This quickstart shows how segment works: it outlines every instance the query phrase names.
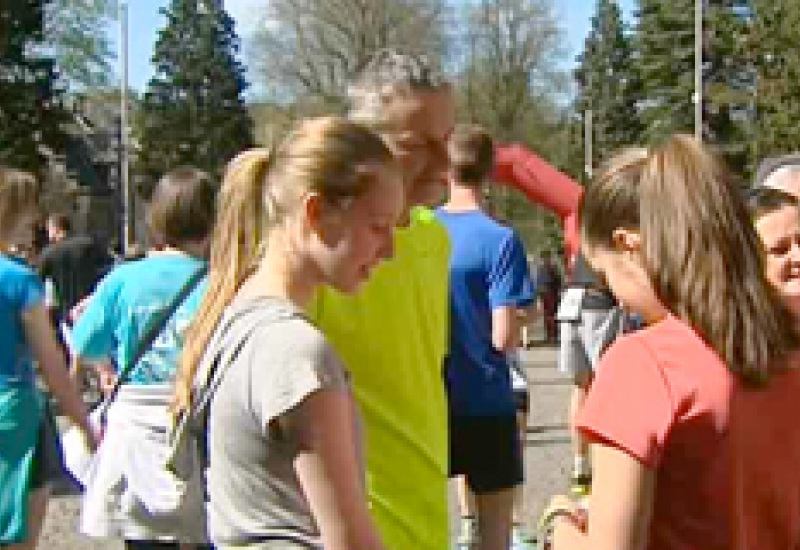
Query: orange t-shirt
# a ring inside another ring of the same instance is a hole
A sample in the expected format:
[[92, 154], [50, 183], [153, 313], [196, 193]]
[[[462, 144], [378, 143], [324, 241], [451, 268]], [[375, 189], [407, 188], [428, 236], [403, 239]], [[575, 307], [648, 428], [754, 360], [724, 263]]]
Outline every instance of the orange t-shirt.
[[[767, 389], [735, 392], [732, 401], [731, 411], [732, 473], [732, 546], [737, 550], [771, 550], [800, 548], [800, 426], [800, 368], [793, 369], [774, 375]], [[799, 365], [799, 361], [792, 361], [793, 365]]]
[[[592, 439], [605, 441], [623, 450], [657, 472], [656, 490], [648, 550], [731, 549], [765, 550], [797, 548], [800, 534], [800, 432], [792, 425], [800, 416], [800, 370], [777, 376], [770, 387], [761, 391], [744, 389], [717, 354], [688, 325], [671, 316], [653, 325], [616, 341], [605, 353], [597, 370], [597, 375], [578, 420], [578, 427]], [[766, 528], [776, 533], [761, 533]], [[791, 451], [783, 456], [787, 445]]]

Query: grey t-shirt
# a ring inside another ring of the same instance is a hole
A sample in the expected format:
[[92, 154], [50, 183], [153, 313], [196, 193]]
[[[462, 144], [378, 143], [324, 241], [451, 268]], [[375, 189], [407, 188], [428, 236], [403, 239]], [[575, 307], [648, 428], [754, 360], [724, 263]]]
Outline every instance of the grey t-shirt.
[[318, 547], [319, 532], [294, 470], [294, 461], [298, 453], [298, 443], [294, 433], [277, 427], [275, 419], [292, 411], [311, 394], [322, 389], [351, 392], [343, 365], [324, 335], [290, 302], [275, 298], [258, 298], [231, 305], [225, 317], [231, 319], [222, 337], [213, 339], [206, 353], [223, 357], [228, 364], [219, 364], [220, 369], [227, 369], [210, 405], [208, 421], [208, 468], [206, 473], [209, 497], [209, 527], [212, 541], [219, 546], [251, 544], [260, 548], [271, 547], [267, 540], [275, 538], [276, 548]]

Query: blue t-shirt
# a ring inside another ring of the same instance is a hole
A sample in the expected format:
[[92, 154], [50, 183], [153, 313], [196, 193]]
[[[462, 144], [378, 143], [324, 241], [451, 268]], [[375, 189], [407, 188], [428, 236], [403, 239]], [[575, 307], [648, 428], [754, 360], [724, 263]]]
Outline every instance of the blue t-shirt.
[[23, 311], [43, 300], [43, 287], [36, 273], [21, 260], [0, 254], [0, 387], [7, 387], [13, 385], [32, 385], [35, 381], [32, 351], [25, 336], [22, 318]]
[[[152, 255], [141, 260], [124, 263], [113, 270], [100, 282], [86, 309], [77, 322], [72, 333], [72, 341], [76, 354], [87, 361], [112, 359], [119, 371], [130, 361], [152, 315], [169, 304], [193, 274], [204, 265], [203, 261], [184, 255]], [[168, 383], [173, 380], [183, 342], [183, 335], [200, 303], [206, 284], [202, 281], [177, 309], [159, 335], [131, 373], [128, 383], [139, 385]]]
[[451, 304], [450, 349], [446, 372], [451, 414], [458, 416], [496, 416], [513, 415], [515, 410], [508, 362], [504, 354], [494, 348], [492, 341], [492, 310], [502, 307], [523, 307], [533, 303], [535, 292], [522, 242], [513, 229], [500, 224], [481, 211], [451, 212], [440, 209], [435, 213], [449, 231], [452, 245], [450, 268], [450, 300]]

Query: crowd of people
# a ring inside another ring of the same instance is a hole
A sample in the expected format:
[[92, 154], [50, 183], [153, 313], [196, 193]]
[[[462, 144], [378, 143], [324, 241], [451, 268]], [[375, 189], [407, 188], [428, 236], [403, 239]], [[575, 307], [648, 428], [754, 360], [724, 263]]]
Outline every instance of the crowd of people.
[[[582, 250], [563, 293], [559, 273], [548, 257], [532, 277], [520, 235], [488, 214], [483, 198], [494, 167], [494, 141], [483, 128], [456, 124], [453, 86], [425, 56], [380, 50], [349, 87], [349, 115], [305, 119], [270, 147], [245, 150], [229, 162], [221, 179], [191, 167], [175, 167], [159, 180], [148, 208], [149, 249], [143, 258], [116, 264], [93, 243], [71, 235], [68, 222], [56, 215], [47, 220], [53, 244], [34, 266], [19, 256], [32, 242], [40, 189], [35, 177], [8, 167], [0, 173], [0, 547], [35, 548], [52, 481], [64, 474], [53, 412], [38, 388], [36, 370], [92, 457], [79, 479], [82, 485], [80, 531], [90, 536], [122, 538], [130, 549], [217, 548], [361, 550], [451, 548], [448, 479], [459, 485], [460, 548], [503, 550], [522, 541], [519, 490], [524, 481], [522, 450], [528, 405], [524, 374], [515, 369], [520, 329], [540, 293], [548, 342], [560, 343], [559, 364], [575, 383], [569, 414], [574, 440], [573, 495], [556, 495], [542, 516], [539, 545], [557, 550], [787, 549], [800, 547], [800, 435], [793, 426], [800, 407], [800, 159], [790, 156], [764, 163], [750, 192], [742, 193], [719, 162], [695, 139], [677, 134], [658, 146], [627, 148], [611, 158], [586, 189], [579, 210]], [[77, 384], [86, 371], [98, 374], [105, 402], [90, 416]]]

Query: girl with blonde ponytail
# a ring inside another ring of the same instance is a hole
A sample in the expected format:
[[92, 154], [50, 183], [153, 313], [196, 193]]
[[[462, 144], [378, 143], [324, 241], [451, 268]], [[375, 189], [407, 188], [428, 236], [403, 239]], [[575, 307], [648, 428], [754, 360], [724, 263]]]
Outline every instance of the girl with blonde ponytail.
[[175, 393], [175, 406], [180, 412], [204, 402], [209, 404], [199, 415], [206, 419], [208, 514], [211, 539], [218, 548], [324, 548], [328, 550], [382, 549], [366, 504], [356, 407], [344, 366], [321, 332], [306, 319], [305, 309], [316, 288], [324, 283], [348, 294], [356, 291], [379, 261], [393, 254], [393, 229], [403, 210], [403, 185], [392, 155], [381, 139], [363, 126], [336, 117], [305, 120], [273, 150], [258, 149], [242, 153], [231, 162], [223, 180], [211, 250], [207, 293], [187, 336]]

